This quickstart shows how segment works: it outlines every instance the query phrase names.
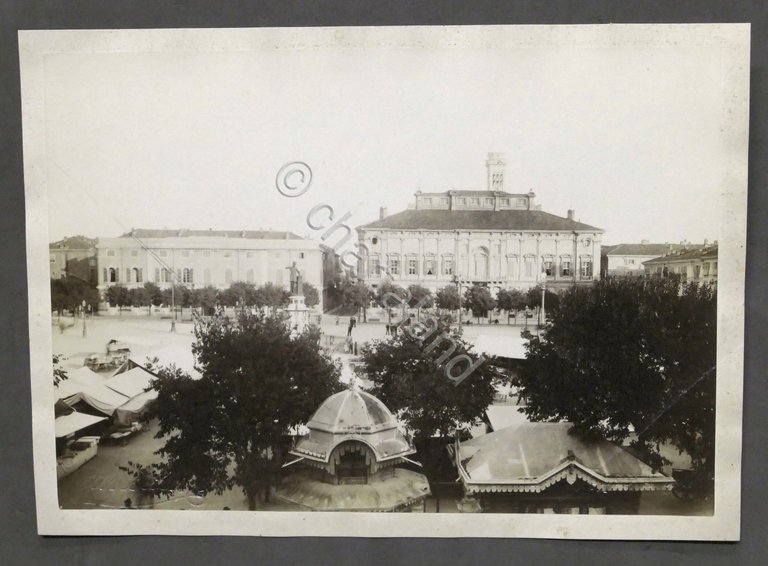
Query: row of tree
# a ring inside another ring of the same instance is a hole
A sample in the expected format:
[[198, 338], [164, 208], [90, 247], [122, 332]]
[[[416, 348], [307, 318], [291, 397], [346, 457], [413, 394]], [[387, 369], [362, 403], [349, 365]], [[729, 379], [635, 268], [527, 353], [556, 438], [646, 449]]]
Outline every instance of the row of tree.
[[[378, 287], [374, 294], [364, 283], [347, 280], [343, 282], [343, 303], [359, 309], [368, 307], [372, 302], [384, 308], [406, 307], [419, 309], [436, 307], [445, 310], [454, 311], [460, 308], [468, 309], [477, 317], [483, 317], [496, 308], [509, 312], [515, 312], [536, 307], [541, 304], [542, 292], [541, 286], [534, 287], [525, 292], [514, 289], [501, 289], [495, 299], [486, 286], [476, 285], [466, 288], [460, 301], [458, 289], [452, 285], [441, 288], [433, 295], [430, 289], [417, 284], [410, 285], [407, 289], [387, 281]], [[547, 290], [545, 299], [548, 311], [556, 309], [559, 303], [559, 296], [551, 291]]]
[[[105, 294], [105, 300], [113, 307], [132, 306], [136, 307], [157, 306], [174, 304], [181, 307], [200, 307], [209, 312], [218, 305], [229, 307], [241, 306], [256, 307], [285, 307], [289, 301], [289, 293], [281, 287], [270, 283], [258, 287], [251, 283], [235, 282], [225, 289], [219, 289], [213, 286], [207, 286], [200, 288], [192, 288], [182, 285], [175, 285], [173, 289], [169, 288], [163, 289], [151, 282], [147, 282], [141, 287], [129, 289], [121, 285], [115, 285], [108, 288]], [[306, 305], [312, 307], [319, 303], [318, 290], [310, 284], [305, 283], [303, 289]]]

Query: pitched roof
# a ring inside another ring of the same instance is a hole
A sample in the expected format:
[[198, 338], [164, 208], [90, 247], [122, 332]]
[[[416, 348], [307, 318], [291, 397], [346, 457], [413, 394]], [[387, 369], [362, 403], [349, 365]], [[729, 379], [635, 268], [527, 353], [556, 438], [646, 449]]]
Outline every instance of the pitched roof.
[[204, 230], [182, 229], [134, 229], [129, 232], [122, 234], [120, 238], [157, 238], [180, 237], [221, 237], [255, 239], [269, 239], [274, 240], [303, 239], [292, 232], [284, 231], [258, 230]]
[[619, 446], [606, 440], [587, 442], [570, 433], [571, 423], [519, 422], [508, 427], [459, 444], [458, 459], [460, 474], [465, 485], [470, 491], [541, 491], [560, 480], [570, 473], [595, 486], [606, 490], [668, 489], [674, 483], [672, 479], [656, 471]]
[[417, 210], [407, 210], [361, 226], [358, 228], [373, 229], [418, 230], [531, 230], [566, 231], [602, 231], [602, 229], [537, 210], [500, 210], [496, 211], [472, 210], [449, 210], [419, 209]]
[[603, 253], [606, 255], [617, 255], [660, 256], [668, 253], [672, 251], [682, 250], [685, 245], [688, 249], [700, 249], [704, 246], [700, 244], [647, 244], [624, 243], [611, 246], [603, 246]]
[[671, 262], [696, 260], [698, 259], [702, 260], [717, 259], [718, 255], [718, 245], [703, 247], [698, 247], [694, 249], [685, 250], [669, 254], [649, 260], [643, 263], [643, 265], [661, 264]]
[[66, 237], [61, 240], [49, 244], [49, 249], [57, 249], [61, 248], [72, 249], [90, 249], [95, 247], [97, 241], [94, 239], [79, 235], [70, 237]]

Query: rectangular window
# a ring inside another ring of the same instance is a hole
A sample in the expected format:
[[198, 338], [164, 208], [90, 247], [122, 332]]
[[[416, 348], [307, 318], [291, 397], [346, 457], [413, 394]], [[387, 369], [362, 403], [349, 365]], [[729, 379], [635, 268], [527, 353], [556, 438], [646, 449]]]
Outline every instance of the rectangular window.
[[115, 255], [115, 251], [113, 250], [107, 250], [107, 256], [113, 256]]
[[718, 271], [718, 262], [716, 261], [714, 262], [713, 263], [713, 275], [716, 275]]
[[108, 282], [108, 272], [106, 268], [103, 268], [103, 282]]
[[529, 278], [533, 276], [534, 261], [533, 258], [526, 258], [525, 261], [524, 271], [525, 277], [529, 277]]
[[635, 259], [626, 258], [626, 263], [630, 265], [634, 265], [635, 263]]
[[694, 265], [694, 279], [697, 280], [700, 278], [701, 272], [701, 267], [700, 265], [696, 265], [695, 267]]
[[137, 257], [138, 255], [138, 250], [131, 250], [130, 255], [133, 257]]
[[409, 275], [417, 275], [418, 273], [418, 263], [417, 259], [413, 258], [409, 258], [407, 266]]
[[141, 283], [143, 280], [143, 270], [140, 268], [136, 270], [136, 281], [137, 283]]
[[473, 197], [471, 198], [470, 199], [470, 204], [473, 206], [479, 206], [479, 198]]
[[493, 204], [493, 198], [486, 198], [485, 197], [484, 202], [486, 206], [492, 206]]
[[466, 199], [463, 197], [457, 197], [456, 200], [456, 204], [461, 205], [465, 205], [466, 203]]
[[423, 199], [425, 205], [431, 205], [432, 203], [432, 198], [428, 197], [427, 197]]
[[453, 263], [454, 263], [452, 258], [447, 258], [443, 260], [443, 271], [444, 275], [453, 275]]
[[708, 262], [703, 264], [703, 274], [704, 276], [708, 276], [710, 272], [710, 263]]
[[440, 202], [442, 206], [447, 206], [449, 202], [449, 199], [447, 198], [442, 198], [441, 197]]
[[374, 276], [380, 276], [380, 262], [379, 258], [369, 258], [369, 275]]
[[126, 268], [126, 282], [129, 283], [131, 282], [131, 272], [130, 268]]
[[435, 260], [433, 259], [426, 259], [424, 263], [424, 274], [427, 275], [434, 275], [435, 273]]
[[510, 199], [508, 198], [502, 198], [501, 200], [501, 204], [504, 206], [509, 206], [510, 204]]
[[526, 208], [526, 199], [524, 198], [517, 198], [516, 203], [516, 207], [519, 208]]
[[584, 259], [581, 263], [581, 278], [592, 278], [593, 273], [592, 266], [592, 261], [589, 259]]
[[561, 262], [561, 275], [564, 276], [570, 276], [572, 275], [571, 270], [571, 260], [569, 259], [562, 259]]
[[302, 259], [304, 259], [305, 255], [304, 252], [300, 252], [299, 254], [299, 258]]
[[553, 262], [551, 260], [547, 260], [545, 261], [544, 262], [544, 272], [546, 276], [550, 276], [554, 274], [553, 266]]
[[390, 275], [398, 275], [399, 273], [399, 269], [400, 263], [399, 259], [395, 258], [391, 258], [389, 261], [389, 268], [388, 270]]

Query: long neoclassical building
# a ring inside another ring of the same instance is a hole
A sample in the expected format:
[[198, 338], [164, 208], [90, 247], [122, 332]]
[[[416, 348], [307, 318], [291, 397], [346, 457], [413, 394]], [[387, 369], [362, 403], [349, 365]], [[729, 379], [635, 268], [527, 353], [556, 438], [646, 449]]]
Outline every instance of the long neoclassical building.
[[96, 247], [100, 292], [117, 283], [131, 288], [141, 286], [145, 282], [153, 282], [165, 288], [174, 281], [192, 288], [210, 285], [223, 288], [234, 282], [247, 282], [261, 285], [269, 282], [289, 288], [289, 267], [295, 263], [305, 281], [322, 290], [323, 254], [319, 244], [289, 232], [279, 231], [166, 230], [135, 229], [117, 238], [99, 238]]
[[504, 191], [504, 160], [501, 154], [491, 153], [486, 163], [488, 180], [487, 190], [453, 190], [432, 193], [416, 192], [414, 204], [406, 210], [389, 216], [383, 208], [378, 220], [357, 228], [362, 260], [359, 268], [360, 276], [375, 289], [384, 274], [396, 284], [406, 287], [416, 282], [434, 291], [455, 282], [457, 275], [463, 283], [488, 285], [494, 293], [503, 288], [527, 289], [540, 283], [546, 278], [546, 285], [554, 288], [580, 284], [590, 284], [599, 278], [602, 229], [575, 220], [573, 209], [564, 217], [542, 211], [535, 201], [535, 193], [511, 193]]

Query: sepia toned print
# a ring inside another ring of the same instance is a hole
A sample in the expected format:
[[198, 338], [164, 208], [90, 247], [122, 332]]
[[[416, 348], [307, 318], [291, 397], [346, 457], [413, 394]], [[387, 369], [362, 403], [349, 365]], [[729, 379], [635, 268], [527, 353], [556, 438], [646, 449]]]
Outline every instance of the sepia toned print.
[[27, 196], [31, 342], [38, 522], [41, 534], [222, 534], [288, 536], [490, 536], [738, 540], [749, 31], [748, 25], [648, 26], [532, 26], [24, 32], [20, 33]]

